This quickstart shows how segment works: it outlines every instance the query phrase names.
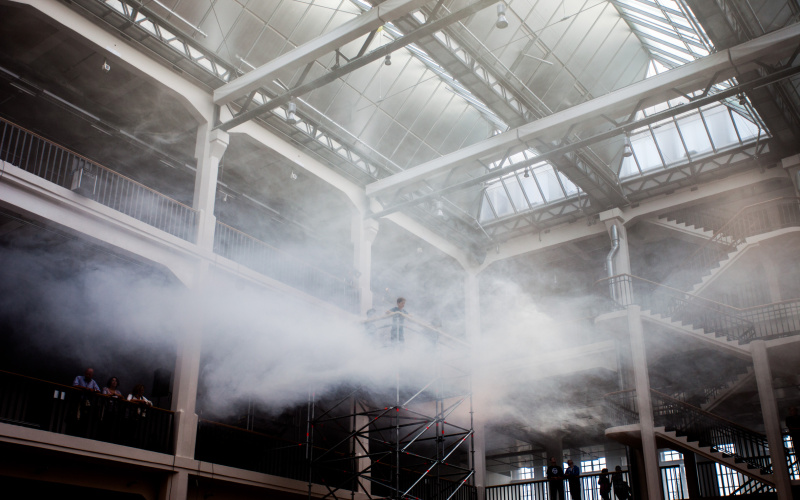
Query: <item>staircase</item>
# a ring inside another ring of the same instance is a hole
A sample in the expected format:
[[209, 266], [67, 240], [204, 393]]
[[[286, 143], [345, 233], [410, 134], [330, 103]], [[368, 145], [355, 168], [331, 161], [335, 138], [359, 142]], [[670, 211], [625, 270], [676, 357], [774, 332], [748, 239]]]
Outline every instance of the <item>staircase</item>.
[[772, 485], [772, 464], [766, 436], [755, 432], [657, 391], [651, 391], [655, 427], [663, 427], [663, 437], [680, 443], [688, 449], [721, 463], [748, 476]]
[[[715, 214], [691, 214], [682, 212], [672, 216], [666, 215], [659, 224], [686, 231], [691, 225], [696, 233], [699, 226], [704, 233], [713, 228], [712, 236], [665, 280], [665, 284], [697, 295], [751, 248], [759, 243], [751, 238], [791, 227], [800, 228], [800, 198], [787, 197], [770, 200], [744, 207], [719, 227], [720, 216]], [[674, 217], [674, 222], [669, 221]]]
[[701, 446], [698, 440], [693, 440], [691, 442], [689, 437], [680, 435], [675, 431], [667, 431], [665, 427], [661, 426], [654, 429], [656, 436], [672, 443], [675, 447], [683, 452], [692, 452], [698, 455], [702, 456], [743, 474], [769, 486], [774, 486], [772, 478], [772, 474], [765, 474], [754, 467], [737, 460], [732, 454], [724, 453], [716, 450], [711, 446]]
[[691, 324], [686, 324], [680, 320], [675, 320], [667, 316], [649, 311], [642, 311], [641, 317], [643, 321], [651, 324], [660, 326], [664, 329], [685, 335], [710, 345], [712, 345], [740, 358], [750, 358], [750, 350], [741, 345], [738, 339], [731, 339], [714, 331], [707, 331], [701, 327], [696, 327]]
[[[672, 444], [676, 449], [698, 454], [751, 478], [768, 487], [774, 486], [771, 460], [766, 437], [760, 434], [655, 390], [651, 390], [651, 397], [656, 437]], [[638, 413], [637, 400], [635, 391], [629, 390], [606, 395], [606, 404], [615, 426], [628, 426], [638, 421]]]

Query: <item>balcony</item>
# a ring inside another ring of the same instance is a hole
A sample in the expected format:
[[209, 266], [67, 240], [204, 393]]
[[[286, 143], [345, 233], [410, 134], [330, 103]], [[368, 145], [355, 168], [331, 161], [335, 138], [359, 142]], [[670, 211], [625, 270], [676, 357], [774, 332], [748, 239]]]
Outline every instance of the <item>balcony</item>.
[[[147, 224], [159, 230], [193, 243], [197, 237], [197, 211], [153, 189], [122, 175], [80, 154], [63, 147], [33, 132], [0, 118], [0, 160]], [[357, 312], [359, 305], [359, 291], [355, 284], [311, 265], [288, 252], [283, 251], [222, 222], [217, 222], [214, 238], [214, 253], [350, 312]]]
[[7, 372], [0, 371], [0, 422], [132, 447], [162, 453], [172, 454], [173, 413], [159, 408], [147, 407], [76, 388]]

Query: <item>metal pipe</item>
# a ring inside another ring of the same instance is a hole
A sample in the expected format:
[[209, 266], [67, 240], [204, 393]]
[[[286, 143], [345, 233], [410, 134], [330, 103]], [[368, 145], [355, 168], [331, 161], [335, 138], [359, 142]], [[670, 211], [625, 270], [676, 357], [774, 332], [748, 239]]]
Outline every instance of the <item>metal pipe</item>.
[[613, 260], [619, 249], [619, 237], [616, 224], [612, 224], [610, 228], [611, 243], [612, 243], [611, 249], [606, 258], [606, 268], [609, 280], [609, 289], [611, 297], [614, 301], [617, 298], [613, 281], [614, 271], [614, 267]]

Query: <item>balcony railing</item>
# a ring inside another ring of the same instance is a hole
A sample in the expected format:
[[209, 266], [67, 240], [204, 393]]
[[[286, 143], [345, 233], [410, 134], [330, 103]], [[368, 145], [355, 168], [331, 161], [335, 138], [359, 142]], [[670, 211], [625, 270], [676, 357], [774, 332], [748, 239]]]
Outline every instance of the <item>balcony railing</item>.
[[309, 467], [306, 458], [306, 444], [293, 442], [232, 426], [205, 420], [199, 420], [195, 456], [197, 460], [293, 479], [308, 481]]
[[173, 413], [159, 408], [147, 407], [72, 387], [0, 371], [0, 422], [17, 425], [144, 449], [164, 453], [172, 453]]
[[605, 302], [605, 311], [621, 309], [630, 305], [639, 305], [643, 310], [662, 315], [673, 321], [679, 321], [733, 341], [744, 343], [757, 339], [770, 339], [800, 333], [800, 299], [796, 299], [746, 308], [737, 308], [638, 277], [625, 274], [599, 280], [596, 284], [603, 295], [609, 289], [613, 299]]
[[607, 309], [618, 309], [637, 304], [644, 310], [668, 317], [672, 320], [691, 324], [693, 328], [702, 329], [717, 336], [724, 336], [730, 340], [745, 342], [755, 338], [756, 332], [754, 324], [746, 319], [738, 316], [738, 309], [632, 275], [624, 274], [601, 280], [597, 282], [601, 290], [611, 289], [614, 300], [606, 303]]
[[221, 222], [217, 222], [214, 241], [214, 252], [219, 255], [316, 297], [332, 303], [350, 312], [357, 312], [359, 307], [360, 294], [354, 283], [350, 283], [315, 267], [285, 252]]
[[[486, 487], [485, 492], [485, 496], [486, 500], [550, 500], [549, 493], [549, 485], [547, 479], [540, 479], [531, 481], [517, 482], [510, 484]], [[580, 477], [582, 496], [583, 500], [601, 500], [598, 483], [600, 473], [582, 473]], [[623, 478], [630, 487], [629, 471], [622, 471]], [[564, 491], [567, 493], [565, 498], [570, 498], [568, 481], [564, 480]], [[611, 474], [608, 475], [610, 480]]]
[[669, 285], [682, 289], [688, 289], [706, 275], [749, 237], [789, 227], [800, 227], [800, 198], [784, 197], [758, 203], [742, 208], [721, 227], [696, 251], [686, 259], [666, 281]]
[[133, 180], [117, 173], [81, 155], [54, 143], [26, 129], [0, 118], [0, 161], [4, 161], [60, 186], [74, 191], [99, 203], [168, 233], [188, 241], [194, 241], [196, 230], [196, 211], [189, 207]]

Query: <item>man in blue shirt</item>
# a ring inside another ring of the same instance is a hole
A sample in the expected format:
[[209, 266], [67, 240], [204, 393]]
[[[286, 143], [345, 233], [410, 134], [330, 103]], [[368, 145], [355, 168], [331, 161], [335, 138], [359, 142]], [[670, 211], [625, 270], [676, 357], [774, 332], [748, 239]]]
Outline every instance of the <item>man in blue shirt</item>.
[[568, 466], [565, 471], [564, 474], [568, 481], [570, 493], [572, 500], [581, 500], [581, 494], [580, 469], [571, 459], [567, 461]]
[[96, 392], [100, 392], [100, 389], [97, 383], [93, 378], [94, 372], [92, 368], [87, 368], [84, 375], [78, 375], [74, 380], [72, 385], [75, 387], [79, 387], [87, 390]]

